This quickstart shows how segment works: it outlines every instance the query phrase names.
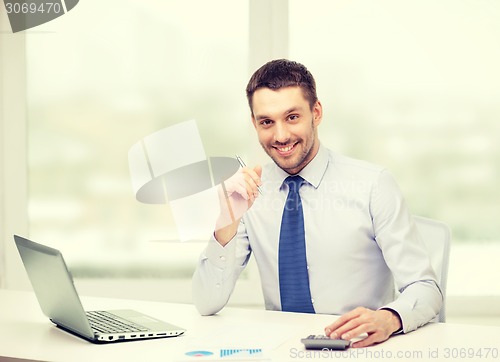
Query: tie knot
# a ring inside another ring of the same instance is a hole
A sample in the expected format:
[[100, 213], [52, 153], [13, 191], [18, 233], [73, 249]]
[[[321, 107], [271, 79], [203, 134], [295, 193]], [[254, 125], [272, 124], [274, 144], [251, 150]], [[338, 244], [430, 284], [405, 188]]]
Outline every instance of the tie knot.
[[290, 192], [298, 192], [299, 188], [303, 185], [304, 181], [304, 179], [300, 176], [296, 175], [294, 176], [290, 176], [285, 179], [285, 183], [288, 185]]

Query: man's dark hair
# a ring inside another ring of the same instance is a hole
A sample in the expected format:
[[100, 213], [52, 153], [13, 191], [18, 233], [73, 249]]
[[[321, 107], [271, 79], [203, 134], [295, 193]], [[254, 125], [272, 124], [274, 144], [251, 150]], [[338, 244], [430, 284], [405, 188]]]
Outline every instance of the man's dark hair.
[[286, 87], [290, 87], [297, 86], [301, 88], [304, 96], [312, 109], [317, 100], [315, 79], [305, 66], [299, 63], [285, 59], [277, 59], [266, 63], [255, 72], [250, 79], [246, 88], [246, 94], [250, 108], [253, 114], [252, 101], [254, 92], [261, 88], [268, 88], [273, 90], [277, 90]]

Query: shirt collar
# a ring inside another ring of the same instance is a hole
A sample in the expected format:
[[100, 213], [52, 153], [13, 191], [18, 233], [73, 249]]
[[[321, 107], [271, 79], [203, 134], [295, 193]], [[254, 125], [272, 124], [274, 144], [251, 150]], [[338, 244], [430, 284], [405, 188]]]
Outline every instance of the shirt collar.
[[[329, 161], [329, 155], [327, 149], [320, 144], [318, 152], [308, 165], [297, 174], [314, 187], [318, 188], [322, 180], [327, 168]], [[281, 188], [284, 180], [290, 175], [285, 171], [280, 168], [275, 164], [273, 166], [274, 170], [272, 180], [274, 184], [277, 188]]]

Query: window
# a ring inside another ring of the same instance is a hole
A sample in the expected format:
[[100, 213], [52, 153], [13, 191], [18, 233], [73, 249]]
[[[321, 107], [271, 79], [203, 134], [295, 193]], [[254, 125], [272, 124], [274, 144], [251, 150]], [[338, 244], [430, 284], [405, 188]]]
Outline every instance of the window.
[[500, 294], [500, 289], [493, 290], [486, 276], [499, 274], [495, 257], [500, 251], [500, 195], [498, 191], [500, 151], [499, 139], [500, 59], [500, 25], [497, 20], [500, 15], [500, 9], [496, 1], [483, 1], [479, 3], [448, 1], [410, 1], [388, 0], [374, 2], [356, 1], [299, 1], [290, 1], [290, 57], [306, 64], [316, 77], [319, 95], [324, 107], [325, 118], [321, 125], [321, 140], [332, 148], [349, 155], [384, 165], [394, 173], [413, 213], [445, 221], [452, 229], [453, 239], [449, 287], [450, 294]]
[[[62, 249], [76, 278], [111, 277], [115, 278], [142, 277], [141, 286], [151, 277], [161, 280], [183, 278], [182, 290], [204, 243], [174, 243], [176, 231], [168, 205], [144, 205], [134, 199], [127, 163], [128, 148], [145, 136], [178, 122], [196, 118], [207, 155], [218, 156], [239, 153], [250, 163], [267, 160], [255, 139], [248, 132], [248, 113], [244, 90], [250, 72], [271, 58], [288, 57], [304, 63], [316, 77], [325, 113], [321, 128], [321, 141], [337, 151], [386, 166], [394, 173], [413, 213], [445, 221], [452, 227], [453, 239], [449, 286], [449, 294], [500, 295], [489, 277], [500, 274], [499, 265], [493, 258], [500, 252], [500, 225], [495, 218], [500, 214], [499, 165], [500, 67], [500, 37], [499, 8], [495, 0], [482, 0], [478, 2], [381, 0], [376, 2], [352, 1], [302, 0], [244, 1], [216, 0], [209, 2], [198, 0], [161, 1], [157, 0], [85, 0], [65, 16], [15, 36], [5, 31], [0, 34], [0, 68], [2, 85], [0, 121], [4, 140], [11, 134], [13, 141], [3, 143], [1, 152], [12, 156], [0, 158], [0, 178], [4, 248], [7, 261], [14, 250], [10, 244], [12, 231], [24, 229], [25, 215], [15, 209], [25, 201], [23, 172], [10, 172], [24, 167], [24, 135], [28, 137], [29, 227], [32, 238]], [[24, 120], [24, 78], [26, 82], [28, 129], [12, 124]], [[245, 271], [254, 282], [247, 295], [260, 291], [256, 269]], [[130, 282], [113, 280], [114, 284], [130, 290]], [[0, 24], [6, 30], [6, 15], [1, 13]]]
[[130, 179], [127, 156], [130, 147], [147, 135], [179, 122], [196, 119], [207, 156], [218, 156], [245, 152], [247, 141], [244, 132], [239, 131], [249, 119], [244, 91], [248, 70], [248, 3], [244, 1], [218, 0], [209, 2], [200, 1], [114, 0], [110, 1], [86, 0], [65, 16], [30, 31], [26, 34], [29, 156], [29, 220], [30, 236], [35, 240], [55, 246], [62, 250], [75, 277], [151, 277], [190, 278], [204, 243], [170, 243], [178, 237], [168, 205], [142, 204], [135, 200]]

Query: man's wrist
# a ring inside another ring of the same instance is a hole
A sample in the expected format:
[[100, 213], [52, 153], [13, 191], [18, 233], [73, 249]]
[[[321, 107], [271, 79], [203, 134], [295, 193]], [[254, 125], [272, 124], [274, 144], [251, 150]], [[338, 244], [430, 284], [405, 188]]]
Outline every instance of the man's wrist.
[[214, 233], [214, 237], [217, 242], [222, 246], [224, 246], [228, 244], [235, 236], [237, 232], [239, 221], [238, 222], [227, 226], [217, 230]]
[[402, 329], [402, 323], [400, 315], [395, 310], [388, 308], [382, 308], [381, 310], [388, 312], [389, 318], [390, 329], [392, 334], [399, 333]]

